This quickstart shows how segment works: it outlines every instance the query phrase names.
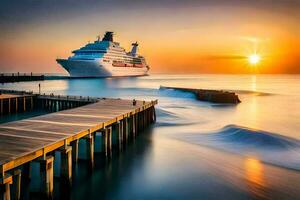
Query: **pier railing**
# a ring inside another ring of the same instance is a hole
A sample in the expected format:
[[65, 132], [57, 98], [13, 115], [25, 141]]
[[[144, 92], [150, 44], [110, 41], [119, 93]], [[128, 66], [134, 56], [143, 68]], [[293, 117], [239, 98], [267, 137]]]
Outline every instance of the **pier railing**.
[[5, 94], [25, 95], [28, 95], [37, 96], [38, 98], [45, 99], [45, 98], [50, 99], [68, 100], [80, 101], [89, 102], [96, 102], [100, 99], [97, 97], [84, 96], [68, 95], [56, 95], [53, 93], [36, 93], [32, 91], [18, 90], [13, 90], [1, 89], [0, 92], [0, 94], [4, 93]]

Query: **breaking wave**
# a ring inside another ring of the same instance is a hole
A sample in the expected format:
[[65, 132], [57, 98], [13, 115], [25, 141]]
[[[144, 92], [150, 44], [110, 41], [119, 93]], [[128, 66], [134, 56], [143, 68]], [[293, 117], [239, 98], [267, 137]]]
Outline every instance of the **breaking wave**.
[[232, 153], [236, 153], [245, 156], [249, 156], [257, 158], [264, 162], [283, 167], [298, 170], [300, 170], [300, 142], [299, 140], [264, 131], [262, 131], [234, 125], [229, 125], [219, 130], [208, 133], [190, 134], [186, 134], [179, 136], [179, 138], [188, 142], [200, 145], [207, 146], [218, 149], [227, 151]]
[[158, 118], [160, 119], [156, 122], [156, 126], [176, 126], [191, 125], [197, 123], [195, 122], [188, 121], [179, 116], [175, 113], [162, 108], [157, 108], [156, 110]]
[[233, 125], [228, 125], [219, 131], [212, 134], [208, 134], [207, 137], [212, 139], [215, 140], [232, 143], [232, 142], [241, 144], [247, 146], [245, 147], [249, 146], [259, 148], [264, 147], [262, 148], [283, 149], [287, 149], [293, 147], [300, 147], [300, 145], [299, 141], [283, 136], [276, 134], [264, 131], [261, 131]]
[[194, 94], [190, 92], [178, 91], [180, 90], [166, 88], [162, 87], [160, 87], [159, 90], [159, 94], [160, 96], [164, 96], [176, 98], [189, 98], [196, 99], [196, 98], [195, 94]]

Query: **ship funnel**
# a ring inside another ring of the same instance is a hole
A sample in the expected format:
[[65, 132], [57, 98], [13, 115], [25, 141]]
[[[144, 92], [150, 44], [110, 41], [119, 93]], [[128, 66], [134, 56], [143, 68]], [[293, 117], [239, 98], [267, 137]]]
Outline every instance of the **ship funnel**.
[[133, 45], [132, 46], [131, 55], [136, 56], [138, 48], [138, 43], [136, 42], [131, 44]]
[[104, 36], [102, 40], [103, 41], [108, 41], [113, 42], [113, 32], [107, 31]]

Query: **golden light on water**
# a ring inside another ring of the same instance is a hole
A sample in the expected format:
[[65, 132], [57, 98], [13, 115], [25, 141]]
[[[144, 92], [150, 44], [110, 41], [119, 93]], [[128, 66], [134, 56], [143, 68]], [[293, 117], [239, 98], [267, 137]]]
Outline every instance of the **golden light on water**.
[[248, 182], [248, 187], [250, 192], [256, 197], [260, 198], [264, 198], [265, 197], [262, 188], [266, 186], [266, 185], [264, 177], [264, 171], [262, 163], [258, 160], [253, 158], [249, 158], [245, 160], [245, 168], [246, 178]]
[[253, 54], [249, 56], [248, 59], [249, 63], [253, 65], [254, 65], [258, 64], [261, 60], [261, 56], [257, 54]]
[[245, 160], [246, 171], [247, 179], [251, 182], [259, 185], [263, 185], [263, 167], [259, 160], [257, 160], [253, 158], [249, 158]]

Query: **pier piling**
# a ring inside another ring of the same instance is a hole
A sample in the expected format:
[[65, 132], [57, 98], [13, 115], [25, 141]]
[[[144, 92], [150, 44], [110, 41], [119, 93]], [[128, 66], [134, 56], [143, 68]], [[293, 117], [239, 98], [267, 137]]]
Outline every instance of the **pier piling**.
[[45, 159], [41, 160], [40, 161], [40, 171], [41, 183], [41, 187], [40, 187], [43, 198], [48, 199], [52, 199], [53, 197], [53, 167], [54, 157], [52, 156], [47, 156]]
[[21, 196], [21, 170], [17, 169], [19, 170], [14, 170], [13, 175], [13, 200], [20, 200]]
[[79, 145], [79, 140], [73, 140], [75, 141], [71, 142], [72, 148], [72, 160], [74, 164], [78, 162], [78, 155], [79, 147], [78, 149]]
[[128, 123], [128, 118], [124, 118], [123, 121], [123, 140], [125, 144], [128, 144], [128, 137], [129, 132], [128, 128], [129, 130]]
[[12, 175], [8, 174], [9, 173], [3, 174], [2, 172], [0, 179], [0, 195], [1, 193], [0, 199], [3, 200], [8, 200], [12, 199], [10, 197], [11, 194], [10, 193], [10, 186], [13, 182], [13, 180]]
[[4, 100], [0, 99], [0, 108], [1, 116], [3, 113], [3, 101]]
[[117, 124], [118, 142], [117, 140], [118, 146], [119, 151], [122, 151], [123, 143], [123, 121], [118, 121]]
[[106, 129], [104, 128], [101, 132], [101, 146], [102, 150], [101, 151], [104, 155], [106, 158], [108, 154], [108, 137], [106, 133]]
[[86, 156], [88, 161], [88, 165], [90, 169], [93, 169], [94, 167], [94, 138], [92, 137], [94, 137], [91, 133], [89, 134], [85, 137], [86, 143]]
[[106, 133], [104, 133], [108, 136], [106, 138], [107, 140], [107, 157], [111, 157], [112, 155], [112, 127], [110, 126], [105, 129]]
[[136, 119], [134, 114], [131, 118], [132, 120], [132, 136], [134, 140], [136, 136]]
[[70, 146], [65, 146], [61, 151], [61, 179], [64, 185], [66, 185], [70, 186], [72, 181], [72, 147]]
[[22, 176], [25, 181], [30, 181], [31, 177], [31, 162], [29, 162], [25, 163], [22, 167]]

